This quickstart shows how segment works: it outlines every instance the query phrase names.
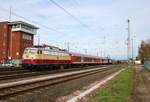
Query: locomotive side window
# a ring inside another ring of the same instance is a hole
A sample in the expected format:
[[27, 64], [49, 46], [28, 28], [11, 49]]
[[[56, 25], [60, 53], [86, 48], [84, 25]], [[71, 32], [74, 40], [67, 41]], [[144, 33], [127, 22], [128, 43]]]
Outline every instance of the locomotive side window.
[[58, 57], [60, 55], [61, 57], [62, 53], [60, 52], [56, 52], [58, 51], [55, 52]]
[[53, 52], [54, 55], [58, 55], [60, 53], [56, 52]]
[[68, 52], [67, 54], [65, 51], [64, 56], [68, 56]]
[[43, 50], [43, 54], [50, 54], [50, 51], [48, 50]]
[[51, 51], [48, 52], [50, 53], [48, 54], [53, 55], [53, 52]]

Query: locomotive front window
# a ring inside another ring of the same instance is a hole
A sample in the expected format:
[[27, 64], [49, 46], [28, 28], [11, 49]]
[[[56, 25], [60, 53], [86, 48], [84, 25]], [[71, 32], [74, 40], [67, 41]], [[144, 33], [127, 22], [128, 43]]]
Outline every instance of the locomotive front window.
[[38, 50], [37, 53], [38, 54], [42, 54], [42, 50]]
[[27, 54], [28, 53], [28, 49], [25, 49], [24, 52], [24, 54]]
[[35, 49], [30, 49], [29, 52], [31, 54], [36, 54], [37, 52], [37, 50]]

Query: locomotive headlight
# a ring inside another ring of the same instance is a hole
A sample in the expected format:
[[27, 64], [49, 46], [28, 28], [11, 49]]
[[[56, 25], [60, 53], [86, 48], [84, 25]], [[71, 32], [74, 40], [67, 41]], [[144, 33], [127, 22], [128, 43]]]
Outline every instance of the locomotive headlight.
[[26, 55], [26, 59], [27, 58], [30, 56]]
[[31, 57], [32, 61], [34, 58], [35, 57]]

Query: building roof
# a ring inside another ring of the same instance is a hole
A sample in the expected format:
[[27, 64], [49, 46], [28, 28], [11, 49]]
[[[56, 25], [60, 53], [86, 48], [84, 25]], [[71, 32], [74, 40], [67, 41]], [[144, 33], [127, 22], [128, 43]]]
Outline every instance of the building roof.
[[23, 21], [14, 21], [9, 23], [10, 25], [19, 24], [23, 24], [28, 26], [34, 29], [39, 29], [39, 28], [31, 24], [27, 23]]
[[0, 21], [0, 23], [11, 23], [8, 21]]

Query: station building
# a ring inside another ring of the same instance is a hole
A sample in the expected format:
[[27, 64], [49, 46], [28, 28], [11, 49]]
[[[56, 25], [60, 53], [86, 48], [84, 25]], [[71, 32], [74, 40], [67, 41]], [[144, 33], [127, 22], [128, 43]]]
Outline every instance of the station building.
[[34, 36], [37, 32], [38, 27], [35, 26], [25, 22], [21, 21], [17, 21], [11, 22], [6, 21], [4, 22], [0, 22], [0, 63], [4, 63], [8, 60], [18, 60], [22, 59], [22, 55], [25, 48], [28, 47], [33, 46]]

